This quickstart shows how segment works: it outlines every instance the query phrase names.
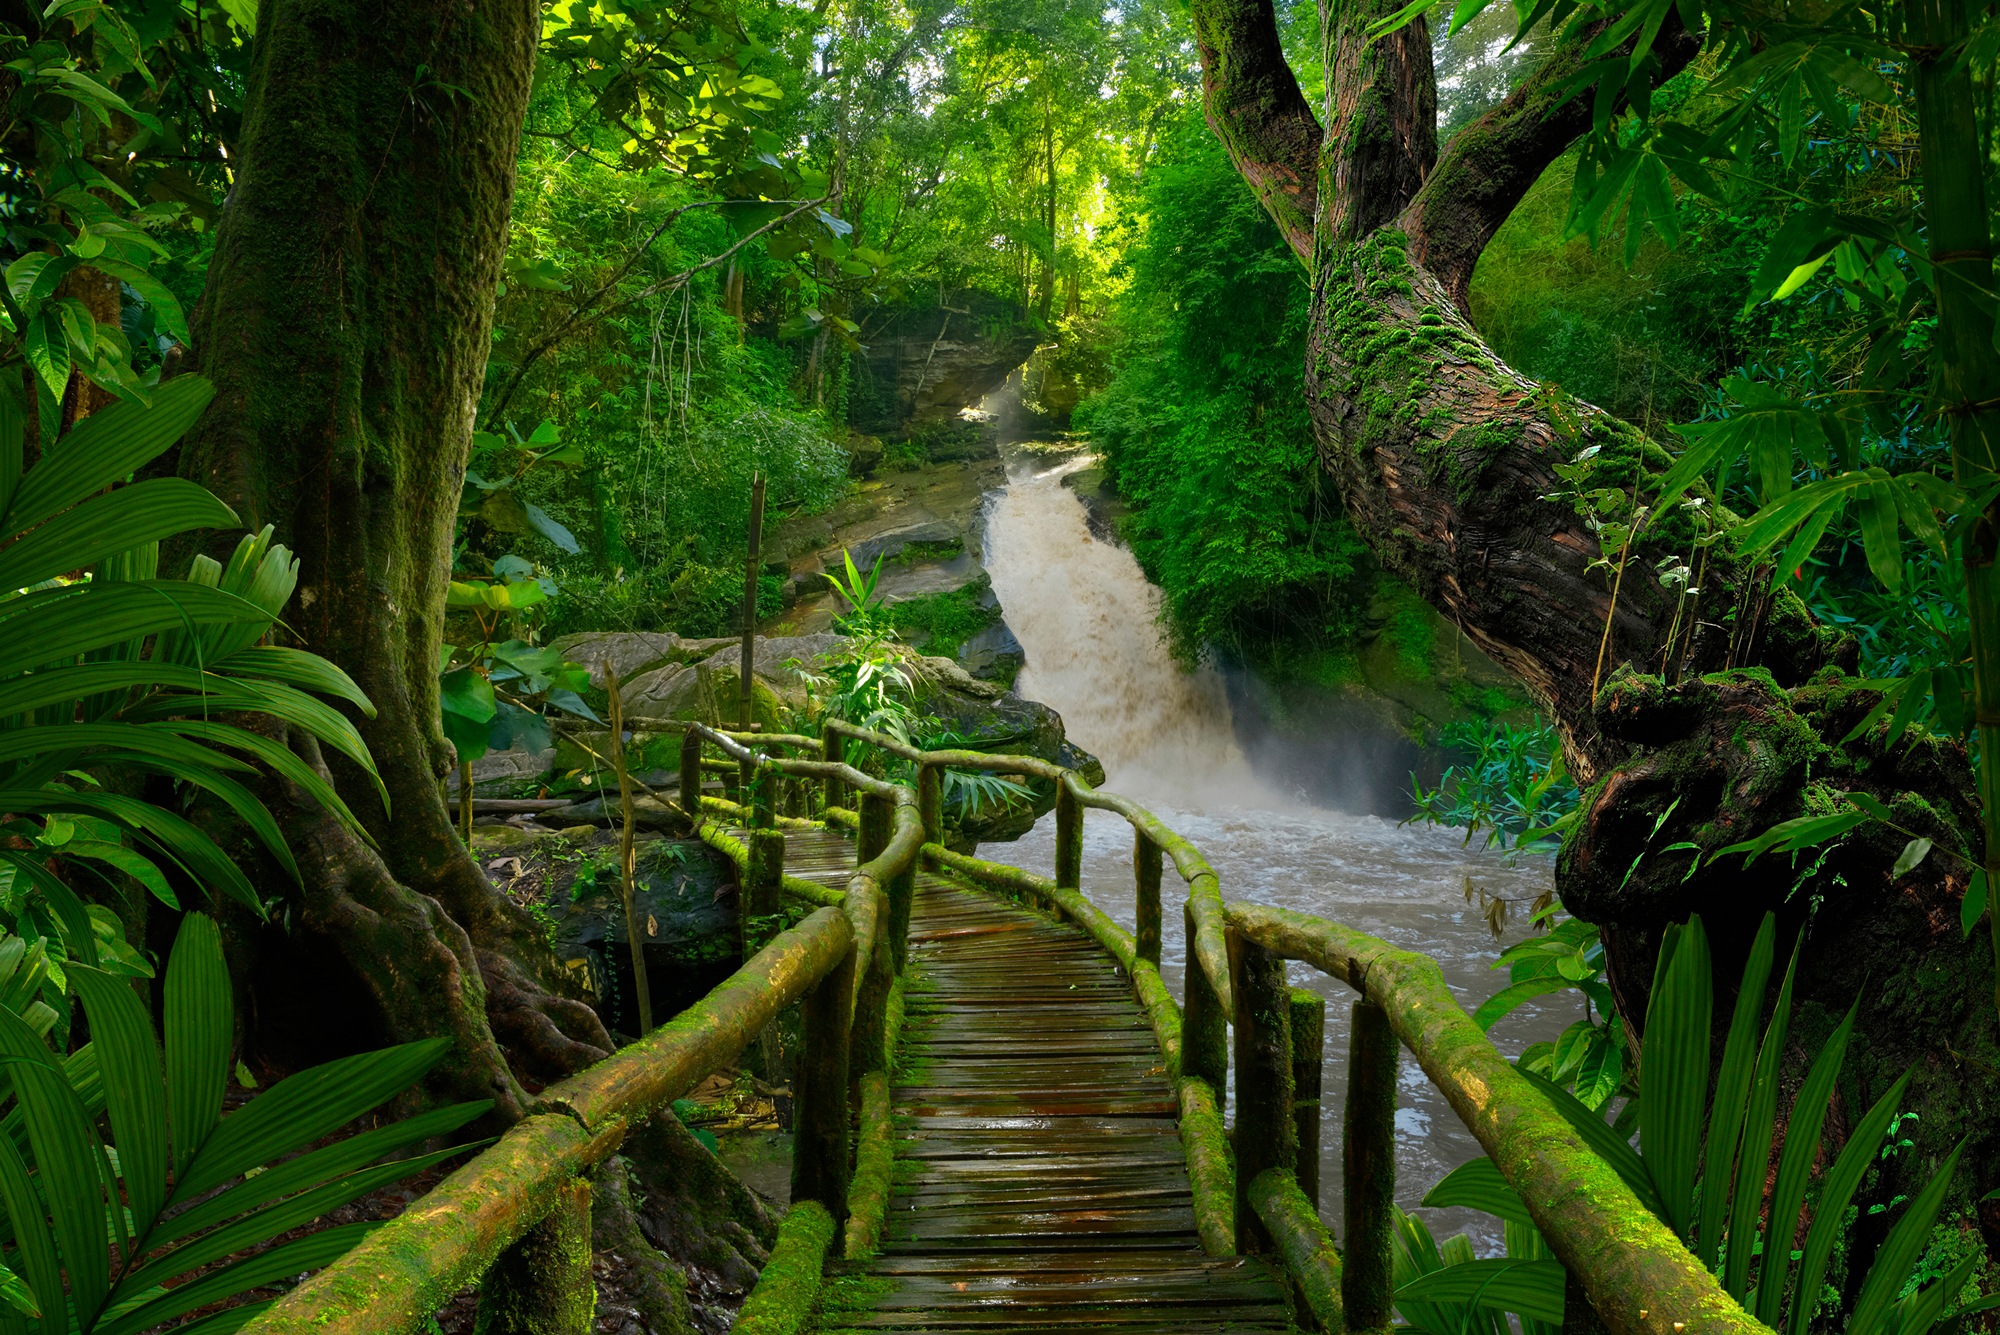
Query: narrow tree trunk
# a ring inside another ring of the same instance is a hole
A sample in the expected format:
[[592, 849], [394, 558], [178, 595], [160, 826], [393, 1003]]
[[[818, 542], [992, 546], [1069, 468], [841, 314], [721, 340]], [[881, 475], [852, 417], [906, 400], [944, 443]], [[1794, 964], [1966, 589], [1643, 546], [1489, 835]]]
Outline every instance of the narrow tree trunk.
[[448, 1093], [497, 1098], [501, 1117], [518, 1115], [526, 1101], [506, 1058], [540, 1080], [578, 1067], [610, 1045], [592, 1010], [546, 989], [552, 959], [533, 923], [494, 889], [454, 832], [439, 784], [453, 757], [440, 729], [436, 674], [453, 527], [481, 387], [540, 18], [533, 0], [268, 0], [261, 12], [236, 171], [195, 325], [199, 367], [219, 388], [215, 405], [181, 456], [181, 469], [231, 503], [251, 528], [271, 522], [302, 563], [299, 589], [286, 621], [301, 643], [347, 669], [379, 711], [360, 724], [389, 791], [391, 812], [343, 761], [334, 776], [380, 847], [372, 850], [303, 803], [281, 804], [305, 874], [303, 927], [349, 960], [396, 1038], [445, 1033], [456, 1040]]

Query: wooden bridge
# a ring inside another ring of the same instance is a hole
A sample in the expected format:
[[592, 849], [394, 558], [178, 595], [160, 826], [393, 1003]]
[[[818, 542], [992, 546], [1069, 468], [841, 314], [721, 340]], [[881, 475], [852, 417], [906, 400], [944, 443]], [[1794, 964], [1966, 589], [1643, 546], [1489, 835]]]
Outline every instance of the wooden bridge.
[[[793, 1195], [771, 1256], [734, 1329], [749, 1335], [884, 1329], [948, 1335], [1386, 1330], [1393, 1322], [1394, 1115], [1398, 1060], [1406, 1048], [1459, 1113], [1568, 1274], [1564, 1331], [1646, 1335], [1763, 1331], [1454, 1002], [1433, 961], [1322, 919], [1226, 899], [1200, 851], [1139, 807], [1035, 758], [915, 748], [832, 722], [821, 739], [686, 729], [680, 791], [699, 794], [704, 768], [725, 771], [727, 796], [698, 799], [700, 834], [740, 866], [746, 964], [700, 1003], [545, 1095], [502, 1139], [244, 1329], [263, 1335], [419, 1333], [451, 1294], [481, 1284], [482, 1330], [493, 1335], [587, 1335], [588, 1180], [634, 1121], [658, 1114], [797, 1006]], [[951, 769], [1014, 774], [1055, 793], [1056, 864], [1047, 878], [947, 849], [942, 777]], [[1357, 990], [1347, 1028], [1351, 1056], [1341, 1124], [1345, 1211], [1338, 1248], [1317, 1207], [1324, 1002], [1286, 983], [1286, 960], [1303, 961]], [[1081, 890], [1083, 813], [1095, 808], [1131, 825], [1136, 932], [1126, 932]], [[1164, 869], [1183, 881], [1189, 958], [1178, 1003], [1159, 974]]]

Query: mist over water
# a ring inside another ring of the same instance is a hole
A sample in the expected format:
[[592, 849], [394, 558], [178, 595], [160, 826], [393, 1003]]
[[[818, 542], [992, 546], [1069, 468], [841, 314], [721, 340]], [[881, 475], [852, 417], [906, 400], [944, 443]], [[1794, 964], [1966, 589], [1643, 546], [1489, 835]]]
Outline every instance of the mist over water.
[[[1136, 798], [1200, 847], [1220, 876], [1224, 895], [1313, 913], [1432, 956], [1468, 1011], [1505, 985], [1505, 974], [1488, 967], [1499, 953], [1467, 884], [1520, 903], [1506, 940], [1519, 940], [1527, 904], [1550, 883], [1547, 859], [1504, 860], [1498, 853], [1467, 847], [1462, 832], [1413, 826], [1321, 808], [1260, 778], [1236, 740], [1222, 679], [1211, 669], [1183, 672], [1166, 648], [1158, 624], [1161, 597], [1126, 549], [1092, 536], [1083, 502], [1062, 480], [1092, 461], [1022, 448], [1002, 439], [1010, 485], [989, 504], [984, 553], [995, 592], [1027, 659], [1015, 689], [1061, 713], [1070, 738], [1103, 760], [1109, 789]], [[1399, 1082], [1397, 1199], [1411, 1210], [1444, 1173], [1481, 1153], [1476, 1143], [1406, 1053]], [[1321, 1212], [1340, 1233], [1339, 1109], [1345, 1088], [1351, 990], [1295, 963], [1291, 979], [1329, 999], [1321, 1151]], [[1130, 828], [1110, 812], [1086, 817], [1083, 889], [1128, 928], [1134, 923]], [[1495, 1040], [1510, 1056], [1532, 1041], [1552, 1039], [1581, 1012], [1558, 996], [1496, 1025]], [[1019, 842], [983, 845], [980, 856], [1046, 873], [1053, 862], [1053, 819], [1046, 819]], [[1472, 1211], [1422, 1211], [1440, 1238], [1465, 1230], [1483, 1255], [1500, 1251], [1498, 1221]], [[1169, 887], [1162, 971], [1178, 997], [1185, 951], [1178, 897]], [[1342, 739], [1329, 735], [1323, 745], [1338, 752]]]

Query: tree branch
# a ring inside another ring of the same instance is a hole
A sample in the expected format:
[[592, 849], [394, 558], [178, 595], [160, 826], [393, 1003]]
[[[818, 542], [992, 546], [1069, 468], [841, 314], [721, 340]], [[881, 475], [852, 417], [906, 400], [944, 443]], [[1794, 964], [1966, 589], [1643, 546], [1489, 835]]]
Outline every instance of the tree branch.
[[[1461, 312], [1469, 313], [1469, 286], [1479, 255], [1544, 171], [1592, 127], [1592, 98], [1581, 93], [1558, 106], [1560, 85], [1584, 65], [1582, 54], [1601, 29], [1601, 24], [1588, 26], [1565, 41], [1502, 103], [1454, 136], [1399, 223], [1410, 239], [1409, 256], [1441, 281]], [[1700, 41], [1681, 24], [1676, 10], [1663, 27], [1652, 48], [1662, 67], [1655, 80], [1660, 83], [1680, 72], [1699, 50]]]
[[1271, 0], [1193, 0], [1192, 9], [1202, 70], [1206, 119], [1300, 260], [1310, 262], [1318, 203], [1318, 160], [1323, 132], [1283, 55]]

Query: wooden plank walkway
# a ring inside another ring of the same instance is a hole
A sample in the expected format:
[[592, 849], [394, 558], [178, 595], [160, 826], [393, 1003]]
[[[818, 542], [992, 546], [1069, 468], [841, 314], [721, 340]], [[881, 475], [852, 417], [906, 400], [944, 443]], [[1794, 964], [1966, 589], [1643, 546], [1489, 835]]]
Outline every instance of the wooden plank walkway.
[[[913, 908], [901, 1062], [893, 1096], [897, 1165], [880, 1255], [831, 1267], [822, 1329], [1000, 1335], [1083, 1330], [1114, 1335], [1203, 1335], [1292, 1329], [1282, 1283], [1263, 1261], [1205, 1256], [1198, 1242], [1173, 1096], [1150, 1028], [1121, 971], [1083, 932], [951, 879], [920, 875]], [[835, 833], [787, 831], [787, 872], [825, 884], [839, 886], [853, 865], [852, 843]]]

